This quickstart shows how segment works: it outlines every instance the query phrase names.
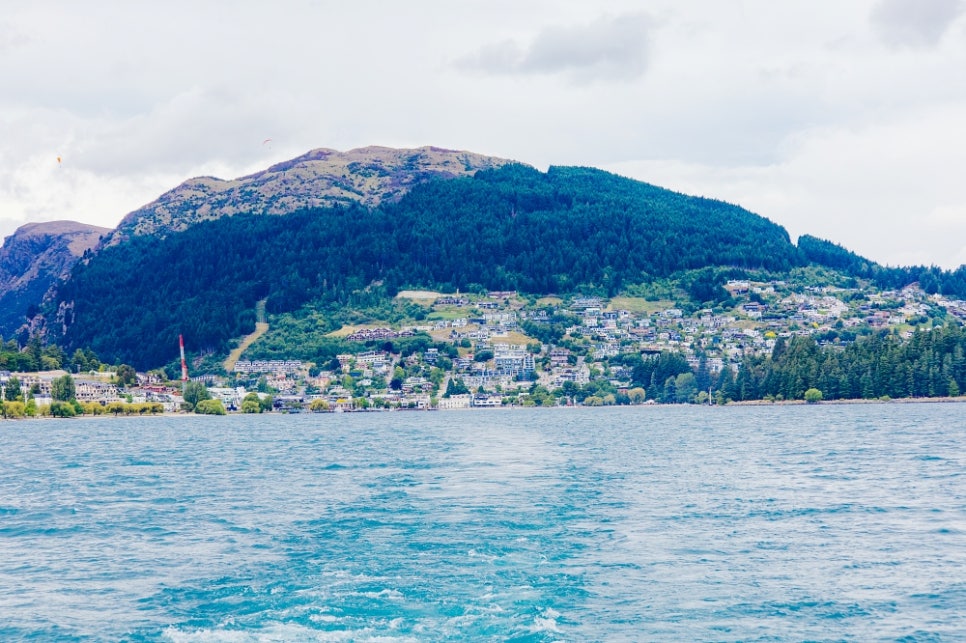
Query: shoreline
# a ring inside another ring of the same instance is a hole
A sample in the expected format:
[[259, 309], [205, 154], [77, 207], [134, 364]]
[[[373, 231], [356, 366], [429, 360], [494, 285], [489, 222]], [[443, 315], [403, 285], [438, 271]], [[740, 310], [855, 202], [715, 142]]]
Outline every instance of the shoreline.
[[[581, 405], [544, 407], [540, 406], [526, 407], [518, 405], [494, 407], [474, 407], [447, 409], [397, 409], [346, 411], [353, 414], [403, 412], [409, 413], [432, 412], [483, 412], [495, 410], [546, 409], [596, 409], [641, 407], [646, 408], [692, 407], [699, 408], [787, 406], [871, 405], [876, 404], [953, 404], [966, 403], [966, 396], [953, 397], [869, 399], [825, 400], [810, 404], [802, 400], [767, 401], [763, 400], [732, 402], [723, 405], [691, 404], [664, 404], [658, 403], [629, 405], [585, 406]], [[163, 412], [151, 414], [135, 414], [129, 415], [108, 413], [100, 415], [81, 415], [65, 418], [42, 416], [14, 418], [0, 417], [0, 422], [8, 421], [12, 422], [42, 420], [78, 420], [111, 419], [197, 417], [228, 417], [246, 415], [262, 415], [230, 412], [223, 416], [181, 412]], [[338, 415], [335, 411], [315, 412], [307, 410], [295, 413], [267, 412], [272, 415]]]
[[[949, 403], [953, 404], [960, 403], [966, 403], [966, 395], [957, 397], [936, 397], [873, 399], [864, 399], [860, 398], [852, 399], [824, 400], [810, 404], [803, 400], [787, 400], [777, 401], [755, 400], [735, 402], [731, 402], [723, 406], [786, 406], [809, 405], [813, 406], [832, 405], [857, 405], [880, 404], [893, 404], [897, 403], [906, 404], [924, 403], [933, 404]], [[664, 406], [678, 406], [676, 405], [660, 405]]]

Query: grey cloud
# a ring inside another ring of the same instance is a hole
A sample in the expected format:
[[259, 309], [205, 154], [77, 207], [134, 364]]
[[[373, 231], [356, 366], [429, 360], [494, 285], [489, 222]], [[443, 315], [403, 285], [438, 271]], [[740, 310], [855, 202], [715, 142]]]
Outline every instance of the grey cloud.
[[966, 4], [961, 0], [879, 0], [871, 14], [871, 21], [878, 36], [888, 45], [904, 47], [926, 47], [936, 45], [955, 20], [966, 10]]
[[552, 27], [541, 32], [526, 47], [512, 40], [486, 46], [459, 61], [458, 66], [464, 69], [493, 74], [565, 74], [577, 82], [591, 82], [599, 80], [632, 80], [641, 76], [647, 70], [648, 36], [653, 23], [647, 15], [638, 13], [602, 18], [587, 25], [571, 27]]

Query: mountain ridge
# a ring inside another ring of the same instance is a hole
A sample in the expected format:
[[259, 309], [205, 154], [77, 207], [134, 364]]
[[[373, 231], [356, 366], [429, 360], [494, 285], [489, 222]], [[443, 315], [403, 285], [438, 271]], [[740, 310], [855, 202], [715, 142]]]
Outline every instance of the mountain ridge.
[[385, 201], [397, 200], [414, 186], [427, 181], [471, 175], [479, 170], [499, 167], [514, 161], [470, 152], [427, 146], [416, 148], [392, 148], [380, 146], [368, 146], [343, 152], [328, 148], [319, 148], [248, 175], [228, 180], [207, 176], [191, 178], [147, 204], [125, 216], [107, 242], [111, 246], [130, 236], [180, 231], [197, 223], [243, 212], [278, 215], [307, 208], [356, 203], [372, 208]]

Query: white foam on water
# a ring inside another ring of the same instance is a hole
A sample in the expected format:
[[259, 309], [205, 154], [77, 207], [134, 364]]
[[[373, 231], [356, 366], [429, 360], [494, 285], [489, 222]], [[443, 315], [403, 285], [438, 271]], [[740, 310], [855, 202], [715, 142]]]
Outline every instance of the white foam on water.
[[558, 625], [557, 620], [562, 614], [551, 608], [547, 608], [534, 618], [533, 624], [529, 628], [530, 632], [535, 633], [545, 632], [560, 633], [563, 632]]
[[376, 633], [370, 628], [332, 632], [315, 630], [297, 624], [279, 623], [268, 624], [256, 631], [247, 631], [212, 629], [183, 630], [173, 627], [166, 628], [162, 634], [163, 639], [175, 643], [287, 643], [294, 642], [317, 643], [331, 643], [347, 641], [373, 643], [417, 643], [421, 640], [410, 636], [388, 636]]
[[321, 623], [336, 623], [342, 621], [339, 617], [329, 614], [314, 614], [309, 616], [309, 619], [314, 622]]
[[405, 596], [397, 590], [388, 588], [377, 592], [364, 592], [355, 594], [369, 598], [386, 598], [393, 601], [401, 601], [405, 599]]

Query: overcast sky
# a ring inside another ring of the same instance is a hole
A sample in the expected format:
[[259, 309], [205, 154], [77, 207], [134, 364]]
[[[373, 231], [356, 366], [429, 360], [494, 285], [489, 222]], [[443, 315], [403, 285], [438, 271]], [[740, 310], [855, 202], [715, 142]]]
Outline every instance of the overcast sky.
[[401, 147], [433, 145], [511, 158], [544, 169], [550, 165], [590, 165], [687, 193], [733, 201], [786, 227], [794, 241], [804, 232], [828, 239], [889, 265], [934, 264], [950, 269], [966, 262], [966, 0], [753, 0], [531, 1], [211, 1], [123, 2], [4, 0], [0, 26], [0, 236], [29, 221], [68, 219], [112, 227], [127, 213], [194, 175], [238, 177], [321, 146], [343, 150], [370, 145]]

